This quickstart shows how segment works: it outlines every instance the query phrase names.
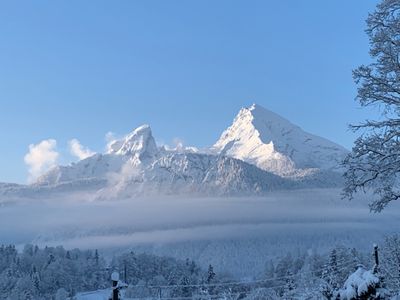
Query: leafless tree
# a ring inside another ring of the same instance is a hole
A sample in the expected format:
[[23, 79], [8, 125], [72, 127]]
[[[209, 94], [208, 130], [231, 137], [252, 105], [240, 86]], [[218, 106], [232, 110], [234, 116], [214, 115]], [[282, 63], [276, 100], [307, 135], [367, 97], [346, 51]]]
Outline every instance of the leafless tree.
[[358, 88], [356, 100], [364, 107], [372, 106], [378, 109], [380, 113], [376, 120], [367, 120], [361, 124], [350, 126], [353, 130], [360, 133], [351, 152], [344, 161], [345, 168], [346, 166], [344, 196], [351, 199], [357, 191], [372, 190], [376, 195], [370, 204], [371, 211], [380, 212], [392, 201], [400, 198], [400, 99], [400, 0], [383, 0], [369, 16], [367, 20], [367, 32], [370, 42], [370, 55], [373, 61], [368, 65], [362, 65], [353, 71], [353, 76]]

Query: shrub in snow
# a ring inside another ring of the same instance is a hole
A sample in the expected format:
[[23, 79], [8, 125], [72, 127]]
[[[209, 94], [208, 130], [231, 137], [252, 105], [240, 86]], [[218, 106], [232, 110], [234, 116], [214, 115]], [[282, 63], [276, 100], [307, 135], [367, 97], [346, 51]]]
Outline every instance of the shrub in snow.
[[328, 283], [324, 282], [320, 287], [320, 289], [319, 291], [323, 299], [330, 300], [335, 300], [340, 299], [340, 297], [337, 290]]
[[364, 267], [360, 266], [355, 272], [351, 274], [345, 282], [343, 289], [340, 290], [340, 299], [345, 300], [378, 299], [384, 299], [385, 295], [384, 290], [380, 288], [381, 279], [371, 270], [366, 270]]

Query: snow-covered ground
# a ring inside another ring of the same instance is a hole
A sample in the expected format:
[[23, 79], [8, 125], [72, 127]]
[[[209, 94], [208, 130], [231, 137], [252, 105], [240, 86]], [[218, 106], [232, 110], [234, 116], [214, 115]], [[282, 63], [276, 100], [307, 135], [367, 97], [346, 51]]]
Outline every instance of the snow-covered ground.
[[[76, 300], [109, 300], [112, 292], [111, 287], [110, 289], [106, 289], [93, 291], [79, 293], [75, 296], [76, 298]], [[125, 297], [124, 293], [122, 292], [123, 299], [126, 300], [133, 300], [135, 299]], [[140, 298], [135, 298], [138, 299]]]
[[94, 291], [79, 293], [76, 295], [76, 299], [79, 300], [108, 300], [111, 294], [111, 289], [107, 289], [103, 290]]

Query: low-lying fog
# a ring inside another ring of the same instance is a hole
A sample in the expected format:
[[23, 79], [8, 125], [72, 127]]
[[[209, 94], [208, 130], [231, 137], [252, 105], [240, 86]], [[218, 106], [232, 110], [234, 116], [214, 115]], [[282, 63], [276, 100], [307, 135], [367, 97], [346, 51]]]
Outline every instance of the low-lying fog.
[[0, 240], [4, 243], [14, 243], [21, 246], [26, 243], [33, 243], [43, 246], [62, 245], [67, 248], [97, 248], [109, 253], [129, 249], [148, 251], [180, 257], [190, 257], [206, 264], [215, 259], [215, 264], [221, 264], [221, 259], [215, 258], [216, 253], [223, 257], [226, 270], [230, 270], [236, 256], [244, 261], [254, 259], [250, 264], [261, 264], [260, 254], [263, 259], [285, 253], [285, 251], [315, 249], [322, 251], [336, 244], [360, 247], [367, 247], [375, 242], [379, 242], [385, 234], [396, 232], [400, 225], [399, 206], [395, 204], [391, 205], [382, 214], [374, 214], [369, 212], [367, 196], [363, 196], [351, 202], [340, 199], [340, 190], [330, 189], [319, 189], [274, 193], [266, 197], [252, 198], [195, 198], [173, 197], [132, 199], [98, 202], [85, 201], [84, 196], [76, 194], [72, 197], [56, 197], [52, 199], [30, 200], [23, 199], [0, 207]]

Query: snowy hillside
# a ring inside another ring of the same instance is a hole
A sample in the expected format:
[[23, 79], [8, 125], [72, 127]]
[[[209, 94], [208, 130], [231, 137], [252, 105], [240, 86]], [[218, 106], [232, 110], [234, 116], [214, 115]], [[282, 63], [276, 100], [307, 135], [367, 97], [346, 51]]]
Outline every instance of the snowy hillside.
[[339, 164], [347, 153], [347, 150], [340, 146], [323, 138], [305, 132], [299, 127], [280, 116], [258, 105], [254, 104], [248, 108], [242, 108], [231, 126], [223, 132], [220, 138], [215, 144], [213, 148], [218, 153], [240, 159], [255, 165], [262, 169], [281, 176], [305, 176], [315, 169], [330, 170], [339, 171]]
[[2, 198], [16, 196], [36, 196], [47, 193], [91, 191], [94, 198], [126, 197], [144, 195], [176, 195], [180, 194], [203, 195], [260, 195], [271, 191], [298, 188], [329, 187], [340, 186], [342, 181], [339, 164], [347, 152], [344, 148], [327, 140], [307, 133], [283, 118], [257, 105], [241, 110], [230, 127], [224, 132], [218, 142], [212, 148], [202, 152], [194, 147], [179, 147], [172, 149], [157, 146], [150, 127], [146, 125], [142, 125], [121, 139], [111, 141], [105, 154], [97, 154], [66, 166], [57, 166], [39, 178], [34, 184], [26, 186], [7, 184], [0, 185], [0, 194]]
[[280, 189], [289, 189], [294, 187], [295, 183], [257, 168], [242, 161], [227, 157], [203, 154], [185, 153], [165, 153], [149, 164], [144, 166], [133, 168], [128, 164], [125, 168], [123, 177], [116, 174], [114, 183], [112, 178], [111, 184], [100, 192], [102, 196], [106, 197], [110, 196], [127, 197], [135, 195], [158, 195], [179, 194], [202, 195], [255, 195]]

